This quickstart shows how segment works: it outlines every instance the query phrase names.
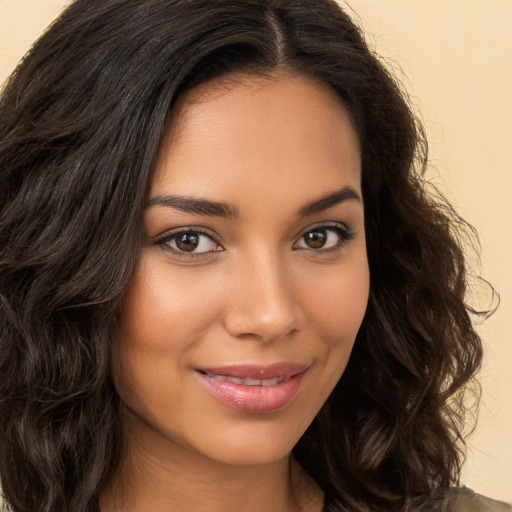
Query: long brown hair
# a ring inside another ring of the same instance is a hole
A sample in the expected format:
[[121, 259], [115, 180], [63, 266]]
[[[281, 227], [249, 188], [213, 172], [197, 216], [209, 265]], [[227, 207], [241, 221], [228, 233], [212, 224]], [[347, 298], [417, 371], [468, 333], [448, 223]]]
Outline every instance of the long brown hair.
[[481, 363], [481, 342], [473, 329], [465, 299], [467, 284], [462, 238], [472, 231], [440, 195], [429, 192], [425, 177], [427, 147], [423, 131], [398, 84], [367, 47], [359, 29], [334, 0], [75, 0], [25, 57], [7, 83], [0, 100], [0, 426], [0, 468], [4, 496], [15, 512], [97, 511], [97, 492], [117, 468], [122, 452], [122, 433], [119, 421], [119, 400], [109, 376], [109, 345], [121, 299], [129, 283], [138, 258], [147, 190], [166, 120], [179, 95], [195, 85], [229, 73], [263, 74], [281, 66], [318, 79], [333, 87], [350, 112], [360, 140], [363, 164], [362, 177], [371, 286], [369, 306], [347, 369], [326, 404], [293, 451], [297, 459], [324, 490], [328, 505], [338, 510], [439, 510], [450, 485], [457, 481], [463, 452], [464, 393]]

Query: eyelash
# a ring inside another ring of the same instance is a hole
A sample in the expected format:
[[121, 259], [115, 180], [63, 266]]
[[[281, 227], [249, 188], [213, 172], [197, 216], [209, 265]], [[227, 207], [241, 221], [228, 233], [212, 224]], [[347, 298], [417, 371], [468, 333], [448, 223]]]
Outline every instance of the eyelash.
[[335, 253], [341, 251], [349, 241], [354, 238], [354, 233], [345, 225], [341, 223], [332, 223], [330, 224], [320, 224], [311, 226], [302, 232], [294, 246], [300, 241], [309, 233], [324, 231], [329, 232], [333, 232], [338, 236], [339, 240], [334, 247], [322, 248], [314, 249], [310, 247], [300, 247], [295, 250], [308, 250], [315, 254]]
[[[203, 228], [190, 226], [184, 229], [182, 228], [178, 230], [168, 233], [155, 241], [155, 245], [161, 246], [165, 250], [186, 258], [195, 258], [216, 252], [222, 252], [223, 250], [219, 237], [214, 233]], [[294, 244], [294, 250], [308, 250], [315, 254], [334, 253], [342, 250], [347, 243], [353, 239], [354, 235], [346, 225], [339, 223], [333, 223], [331, 224], [321, 224], [309, 227], [302, 233]], [[200, 253], [183, 251], [169, 246], [170, 242], [178, 240], [179, 237], [188, 234], [199, 235], [207, 238], [221, 248], [220, 250], [206, 251]], [[295, 247], [307, 234], [322, 231], [334, 233], [338, 236], [339, 240], [334, 247], [322, 248], [315, 249], [310, 247]]]
[[219, 237], [214, 233], [203, 228], [191, 226], [184, 229], [182, 228], [169, 233], [160, 238], [155, 241], [155, 245], [162, 246], [163, 250], [169, 251], [181, 257], [189, 258], [200, 257], [213, 252], [222, 252], [220, 251], [207, 251], [199, 253], [183, 251], [174, 248], [168, 245], [170, 242], [175, 241], [181, 236], [189, 234], [202, 236], [207, 238], [222, 248]]

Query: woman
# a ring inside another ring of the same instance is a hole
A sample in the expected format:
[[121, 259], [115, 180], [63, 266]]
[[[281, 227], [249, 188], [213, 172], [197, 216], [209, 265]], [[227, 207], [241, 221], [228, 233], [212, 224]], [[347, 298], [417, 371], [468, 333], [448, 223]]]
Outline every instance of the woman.
[[465, 261], [458, 240], [466, 225], [444, 200], [427, 193], [422, 174], [427, 157], [423, 133], [396, 84], [370, 52], [350, 18], [331, 0], [251, 0], [76, 0], [23, 60], [2, 95], [0, 138], [0, 276], [2, 360], [0, 469], [5, 498], [14, 511], [305, 510], [458, 510], [494, 504], [450, 490], [460, 472], [464, 418], [463, 396], [481, 362], [481, 346], [465, 307]]

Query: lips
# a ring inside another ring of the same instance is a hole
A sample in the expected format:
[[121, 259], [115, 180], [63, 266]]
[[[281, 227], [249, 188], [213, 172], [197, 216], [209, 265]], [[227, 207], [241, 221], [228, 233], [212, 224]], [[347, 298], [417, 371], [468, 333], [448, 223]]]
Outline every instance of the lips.
[[251, 413], [266, 413], [276, 411], [286, 406], [293, 401], [300, 387], [301, 379], [309, 366], [300, 363], [283, 362], [265, 366], [259, 365], [240, 365], [198, 369], [199, 374], [208, 391], [222, 403], [230, 408]]
[[208, 374], [208, 376], [218, 381], [230, 382], [247, 386], [270, 386], [278, 384], [288, 379], [285, 377], [277, 377], [270, 379], [256, 379], [248, 377], [247, 378], [231, 377], [222, 375], [214, 374]]

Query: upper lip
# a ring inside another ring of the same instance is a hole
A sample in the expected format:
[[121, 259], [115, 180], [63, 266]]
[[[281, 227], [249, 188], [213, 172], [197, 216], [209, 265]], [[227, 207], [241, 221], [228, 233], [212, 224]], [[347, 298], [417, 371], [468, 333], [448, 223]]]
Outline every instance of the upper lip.
[[280, 362], [268, 365], [250, 364], [231, 365], [216, 367], [201, 367], [196, 370], [211, 375], [220, 375], [228, 377], [244, 378], [248, 378], [264, 380], [282, 377], [291, 377], [306, 371], [309, 365], [305, 364], [292, 362]]

